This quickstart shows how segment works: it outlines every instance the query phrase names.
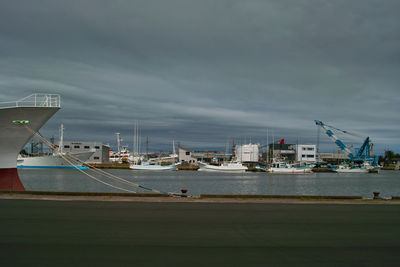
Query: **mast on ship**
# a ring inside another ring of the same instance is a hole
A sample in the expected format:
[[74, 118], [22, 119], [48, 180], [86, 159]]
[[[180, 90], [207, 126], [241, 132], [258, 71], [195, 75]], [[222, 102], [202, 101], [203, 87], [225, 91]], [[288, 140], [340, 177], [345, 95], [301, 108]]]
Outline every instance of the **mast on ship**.
[[119, 154], [121, 150], [121, 146], [120, 143], [121, 145], [120, 133], [116, 133], [117, 141], [117, 150]]
[[60, 136], [59, 149], [58, 149], [60, 154], [64, 153], [63, 152], [63, 143], [64, 127], [62, 123], [60, 126], [59, 132]]

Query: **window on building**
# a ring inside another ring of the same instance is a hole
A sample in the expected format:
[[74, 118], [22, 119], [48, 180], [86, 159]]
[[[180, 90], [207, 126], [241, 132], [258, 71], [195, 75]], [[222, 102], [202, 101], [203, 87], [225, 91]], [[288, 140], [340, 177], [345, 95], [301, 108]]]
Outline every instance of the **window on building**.
[[302, 147], [303, 152], [305, 150], [307, 149], [304, 147]]
[[188, 151], [184, 154], [189, 155], [190, 155], [190, 152]]
[[315, 149], [313, 147], [309, 147], [308, 149], [309, 151], [313, 151]]
[[97, 157], [94, 157], [95, 160], [99, 160], [101, 158]]
[[314, 158], [314, 155], [307, 155], [307, 158]]
[[74, 148], [80, 148], [80, 146], [75, 145]]
[[68, 145], [64, 145], [64, 148], [70, 148], [70, 146]]
[[100, 149], [100, 146], [95, 146], [95, 149]]
[[90, 146], [84, 146], [85, 149], [90, 149]]

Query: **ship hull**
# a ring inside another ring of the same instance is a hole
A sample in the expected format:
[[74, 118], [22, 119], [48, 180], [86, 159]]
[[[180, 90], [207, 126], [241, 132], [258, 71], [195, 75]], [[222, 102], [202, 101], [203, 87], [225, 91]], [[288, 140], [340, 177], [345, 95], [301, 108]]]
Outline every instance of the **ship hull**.
[[175, 164], [163, 166], [159, 165], [139, 165], [131, 164], [130, 167], [130, 169], [135, 170], [153, 171], [159, 171], [176, 170], [176, 164]]
[[[73, 166], [59, 154], [54, 154], [52, 155], [43, 156], [23, 157], [18, 157], [17, 164], [17, 168], [60, 168], [73, 169], [77, 168], [82, 169], [88, 169], [88, 167], [84, 167], [80, 164], [77, 166]], [[92, 156], [94, 152], [85, 152], [81, 153], [76, 153], [69, 155], [76, 159], [79, 159], [80, 162], [84, 162], [88, 160]]]
[[0, 190], [25, 190], [19, 178], [17, 170], [17, 157], [19, 153], [32, 136], [32, 135], [23, 125], [12, 123], [16, 120], [20, 120], [29, 121], [29, 127], [36, 132], [59, 110], [59, 107], [15, 107], [11, 108], [4, 108], [0, 109], [0, 186]]
[[366, 169], [362, 169], [357, 168], [353, 169], [337, 169], [336, 172], [339, 173], [366, 173], [370, 172]]
[[271, 168], [267, 171], [270, 173], [283, 174], [309, 174], [313, 173], [312, 169], [307, 168], [303, 169], [289, 168]]
[[199, 171], [218, 172], [240, 173], [244, 173], [248, 169], [247, 167], [240, 164], [225, 164], [217, 166], [207, 164], [200, 162], [199, 161], [200, 167]]
[[22, 183], [19, 178], [18, 173], [16, 168], [0, 168], [0, 190], [21, 191], [25, 191], [25, 189]]

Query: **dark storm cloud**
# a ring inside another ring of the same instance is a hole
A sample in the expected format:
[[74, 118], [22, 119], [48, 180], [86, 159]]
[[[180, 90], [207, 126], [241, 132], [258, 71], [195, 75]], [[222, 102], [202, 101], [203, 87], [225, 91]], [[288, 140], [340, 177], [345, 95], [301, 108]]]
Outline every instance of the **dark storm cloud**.
[[[388, 146], [398, 149], [399, 115], [400, 22], [397, 14], [400, 7], [399, 1], [343, 1], [283, 0], [273, 1], [1, 1], [0, 9], [0, 98], [8, 100], [24, 96], [40, 88], [42, 92], [61, 93], [64, 107], [42, 131], [57, 132], [56, 125], [63, 122], [67, 127], [66, 137], [70, 139], [99, 140], [111, 143], [117, 130], [127, 137], [132, 134], [133, 122], [139, 119], [143, 136], [150, 135], [155, 150], [173, 139], [181, 141], [182, 145], [202, 147], [224, 147], [228, 137], [266, 142], [267, 129], [278, 137], [286, 137], [290, 141], [315, 142], [317, 132], [312, 120], [319, 119], [341, 128], [371, 136], [380, 150]], [[326, 137], [320, 140], [330, 145]]]

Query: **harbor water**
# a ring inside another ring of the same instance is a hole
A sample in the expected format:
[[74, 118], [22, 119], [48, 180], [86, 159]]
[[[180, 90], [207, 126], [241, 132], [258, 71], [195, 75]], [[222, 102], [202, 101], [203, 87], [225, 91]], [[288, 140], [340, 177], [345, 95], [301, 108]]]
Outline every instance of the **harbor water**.
[[[372, 197], [373, 192], [380, 192], [382, 197], [400, 196], [400, 171], [381, 171], [377, 174], [373, 173], [369, 174], [357, 173], [349, 174], [327, 173], [302, 174], [298, 175], [286, 175], [250, 172], [237, 174], [193, 171], [166, 171], [160, 172], [138, 171], [126, 169], [106, 169], [107, 172], [136, 184], [167, 192], [178, 192], [182, 189], [187, 189], [189, 195], [212, 194], [263, 194], [286, 195], [357, 195], [365, 197]], [[18, 169], [19, 175], [26, 190], [81, 192], [123, 192], [93, 180], [84, 174], [72, 169]], [[105, 182], [137, 192], [148, 192], [112, 181], [97, 175], [97, 177]]]

